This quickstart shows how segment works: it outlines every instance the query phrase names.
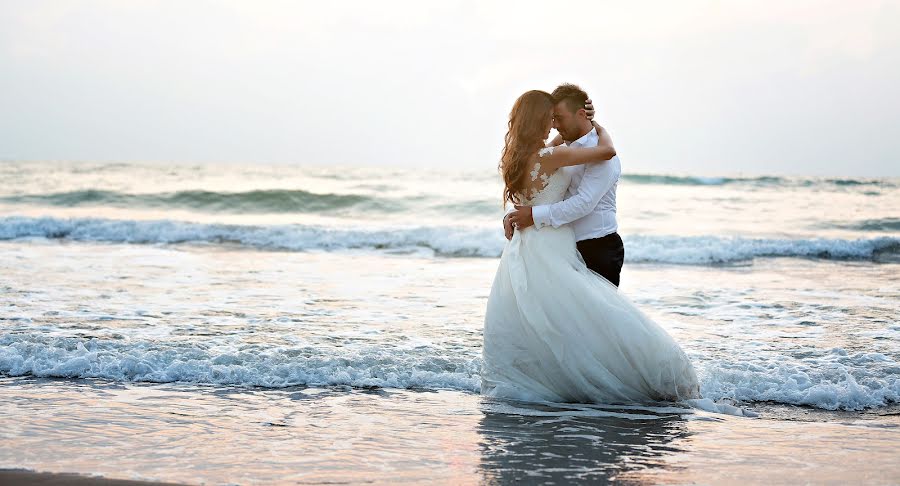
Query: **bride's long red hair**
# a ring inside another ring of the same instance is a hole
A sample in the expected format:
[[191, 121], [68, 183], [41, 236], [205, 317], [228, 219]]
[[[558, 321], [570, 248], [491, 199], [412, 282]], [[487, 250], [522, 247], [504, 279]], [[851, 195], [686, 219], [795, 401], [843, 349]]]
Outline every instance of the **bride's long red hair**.
[[504, 192], [504, 208], [507, 202], [515, 204], [520, 203], [518, 195], [524, 193], [526, 184], [525, 178], [530, 158], [543, 147], [548, 128], [548, 124], [552, 123], [552, 114], [554, 103], [552, 96], [546, 92], [538, 90], [531, 90], [520, 96], [516, 101], [510, 113], [507, 132], [499, 166], [505, 185]]

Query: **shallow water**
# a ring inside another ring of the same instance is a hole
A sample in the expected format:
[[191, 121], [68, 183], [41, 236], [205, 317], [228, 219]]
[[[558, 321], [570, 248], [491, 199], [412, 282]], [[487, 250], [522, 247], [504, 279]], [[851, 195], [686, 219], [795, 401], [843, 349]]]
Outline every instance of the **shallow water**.
[[556, 406], [492, 401], [466, 392], [304, 387], [269, 389], [173, 384], [132, 384], [103, 381], [8, 378], [0, 380], [0, 438], [0, 467], [16, 466], [51, 472], [74, 471], [117, 477], [213, 484], [432, 483], [445, 484], [559, 484], [615, 482], [629, 484], [720, 483], [797, 484], [895, 483], [900, 477], [895, 448], [900, 436], [898, 415], [817, 412], [781, 406], [756, 419], [730, 417], [671, 407]]
[[[479, 392], [483, 312], [497, 260], [476, 258], [439, 258], [366, 252], [262, 252], [220, 247], [119, 245], [42, 241], [0, 242], [6, 304], [0, 311], [5, 324], [0, 332], [0, 368], [8, 374], [160, 382], [187, 382], [252, 386], [331, 385], [411, 387]], [[856, 410], [896, 403], [900, 394], [900, 291], [895, 278], [900, 265], [794, 259], [773, 259], [750, 266], [714, 266], [630, 265], [624, 270], [622, 290], [673, 334], [696, 363], [705, 397], [809, 405], [824, 409]]]
[[485, 400], [479, 396], [483, 310], [504, 241], [499, 230], [498, 180], [489, 171], [457, 173], [365, 169], [4, 163], [0, 175], [0, 466], [208, 483], [247, 483], [351, 481], [469, 483], [630, 481], [638, 483], [803, 482], [900, 482], [895, 457], [900, 375], [900, 181], [628, 175], [620, 184], [620, 218], [627, 251], [621, 290], [680, 341], [697, 368], [706, 398], [730, 400], [762, 417], [749, 420], [678, 408], [526, 405]]

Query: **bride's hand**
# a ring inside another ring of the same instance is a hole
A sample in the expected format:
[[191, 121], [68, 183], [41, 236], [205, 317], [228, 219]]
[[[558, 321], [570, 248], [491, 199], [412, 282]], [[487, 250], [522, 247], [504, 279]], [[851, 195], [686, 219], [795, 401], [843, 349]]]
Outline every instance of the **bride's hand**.
[[587, 119], [592, 121], [594, 117], [595, 113], [595, 110], [593, 106], [592, 101], [589, 97], [585, 102], [585, 106], [584, 107], [586, 111], [586, 115]]

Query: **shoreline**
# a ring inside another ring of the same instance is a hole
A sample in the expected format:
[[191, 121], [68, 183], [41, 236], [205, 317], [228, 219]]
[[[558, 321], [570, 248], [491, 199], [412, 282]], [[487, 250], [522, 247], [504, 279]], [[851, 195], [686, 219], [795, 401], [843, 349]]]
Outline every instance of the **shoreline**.
[[24, 469], [0, 469], [0, 484], [28, 486], [64, 486], [69, 485], [84, 486], [184, 486], [190, 483], [168, 483], [152, 481], [118, 479], [99, 476], [88, 476], [75, 473], [59, 473], [35, 471]]

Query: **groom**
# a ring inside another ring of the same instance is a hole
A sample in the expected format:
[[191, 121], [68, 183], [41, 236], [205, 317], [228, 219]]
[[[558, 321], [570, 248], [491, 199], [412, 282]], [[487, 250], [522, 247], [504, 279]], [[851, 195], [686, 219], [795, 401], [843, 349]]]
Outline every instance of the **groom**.
[[[618, 287], [624, 259], [624, 248], [622, 240], [617, 232], [616, 209], [616, 188], [621, 172], [621, 164], [617, 155], [606, 162], [559, 168], [570, 172], [572, 176], [566, 199], [557, 203], [532, 207], [519, 206], [504, 217], [504, 228], [508, 239], [512, 237], [514, 227], [521, 229], [533, 225], [539, 230], [547, 226], [558, 227], [572, 222], [577, 242], [577, 247], [588, 267]], [[600, 134], [593, 126], [586, 110], [594, 108], [588, 104], [588, 95], [576, 85], [562, 84], [552, 92], [555, 103], [553, 125], [562, 139], [569, 147], [592, 147], [597, 145], [601, 137], [609, 137], [608, 131], [602, 129]]]

